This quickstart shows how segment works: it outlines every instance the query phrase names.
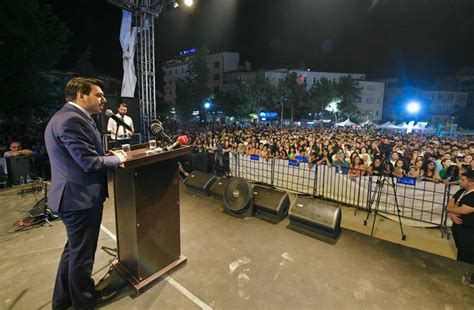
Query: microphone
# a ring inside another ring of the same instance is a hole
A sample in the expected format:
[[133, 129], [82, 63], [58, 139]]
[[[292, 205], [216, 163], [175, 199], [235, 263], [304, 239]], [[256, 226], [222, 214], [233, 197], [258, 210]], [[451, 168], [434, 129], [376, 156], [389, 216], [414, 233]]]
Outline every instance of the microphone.
[[189, 138], [185, 135], [181, 135], [183, 136], [179, 136], [174, 143], [166, 148], [167, 151], [169, 151], [180, 146], [181, 145], [185, 145], [189, 143]]
[[112, 111], [113, 110], [108, 109], [105, 111], [105, 115], [108, 117], [112, 118], [119, 126], [123, 126], [126, 129], [130, 131], [133, 131], [133, 129], [120, 118], [115, 115]]
[[152, 135], [156, 137], [158, 136], [162, 136], [164, 138], [170, 143], [174, 142], [173, 141], [169, 136], [165, 134], [162, 124], [159, 120], [152, 120], [149, 126], [149, 130]]

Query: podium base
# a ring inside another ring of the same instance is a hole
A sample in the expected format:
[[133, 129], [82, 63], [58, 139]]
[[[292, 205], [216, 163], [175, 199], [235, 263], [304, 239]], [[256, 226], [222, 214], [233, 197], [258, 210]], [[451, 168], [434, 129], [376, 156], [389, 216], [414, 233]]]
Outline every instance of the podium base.
[[119, 274], [121, 276], [129, 283], [134, 290], [136, 294], [140, 294], [146, 290], [151, 285], [160, 277], [176, 267], [187, 260], [187, 257], [181, 255], [179, 259], [171, 263], [157, 272], [151, 275], [145, 279], [139, 279], [134, 275], [133, 275], [122, 265], [118, 262], [113, 265], [113, 267]]

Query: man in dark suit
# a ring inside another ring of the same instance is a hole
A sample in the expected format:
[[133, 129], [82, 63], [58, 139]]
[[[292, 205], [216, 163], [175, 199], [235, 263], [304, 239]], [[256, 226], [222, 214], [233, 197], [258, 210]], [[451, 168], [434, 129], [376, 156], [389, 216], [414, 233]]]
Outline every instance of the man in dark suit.
[[62, 309], [72, 305], [76, 309], [86, 309], [95, 307], [105, 301], [104, 295], [95, 290], [94, 281], [91, 277], [102, 216], [103, 203], [108, 195], [107, 184], [107, 169], [115, 168], [127, 158], [123, 152], [114, 152], [108, 157], [104, 153], [99, 133], [91, 116], [101, 112], [106, 101], [103, 91], [103, 82], [97, 79], [76, 77], [70, 80], [66, 85], [65, 92], [67, 103], [52, 118], [48, 124], [45, 133], [45, 141], [51, 165], [52, 182], [48, 198], [48, 207], [59, 214], [65, 226], [68, 238], [59, 265], [52, 299], [53, 309]]

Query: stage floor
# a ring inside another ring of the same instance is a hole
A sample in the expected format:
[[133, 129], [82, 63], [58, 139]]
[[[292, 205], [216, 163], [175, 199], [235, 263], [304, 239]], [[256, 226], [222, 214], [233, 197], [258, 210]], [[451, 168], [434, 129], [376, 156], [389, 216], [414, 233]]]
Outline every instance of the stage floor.
[[[426, 236], [441, 239], [439, 230], [431, 230], [424, 236], [414, 228], [406, 228], [409, 247], [379, 239], [388, 238], [401, 243], [398, 224], [379, 218], [376, 224], [376, 238], [344, 228], [337, 244], [331, 245], [287, 229], [288, 219], [274, 225], [256, 218], [238, 219], [222, 213], [222, 204], [211, 198], [191, 195], [181, 185], [181, 226], [182, 254], [188, 257], [187, 263], [175, 270], [139, 296], [135, 296], [130, 288], [125, 287], [118, 298], [103, 309], [373, 309], [474, 309], [474, 290], [461, 285], [461, 276], [466, 272], [474, 272], [474, 267], [448, 258], [455, 255], [451, 241], [430, 239]], [[64, 227], [58, 219], [51, 228], [46, 225], [15, 233], [5, 232], [36, 203], [32, 193], [22, 197], [18, 194], [20, 187], [0, 191], [0, 281], [1, 309], [50, 309], [52, 291], [57, 265], [66, 239]], [[113, 199], [106, 202], [94, 272], [96, 282], [104, 275], [112, 258], [101, 247], [116, 248]], [[366, 213], [359, 211], [355, 217], [353, 209], [344, 209], [343, 227], [370, 232], [370, 227], [364, 227], [360, 221]], [[441, 256], [416, 249], [417, 243], [433, 243]], [[113, 273], [107, 281], [114, 285], [120, 284], [120, 279]]]

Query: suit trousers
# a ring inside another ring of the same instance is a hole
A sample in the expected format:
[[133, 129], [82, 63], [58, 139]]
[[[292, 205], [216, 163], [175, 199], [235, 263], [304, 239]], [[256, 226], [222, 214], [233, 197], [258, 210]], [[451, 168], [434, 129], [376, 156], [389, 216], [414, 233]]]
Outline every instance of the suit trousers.
[[58, 212], [65, 226], [68, 238], [61, 257], [57, 273], [52, 302], [57, 304], [61, 304], [71, 302], [74, 308], [81, 308], [91, 303], [97, 296], [95, 289], [95, 284], [92, 278], [92, 272], [102, 217], [103, 205], [99, 205], [88, 209], [76, 211]]

